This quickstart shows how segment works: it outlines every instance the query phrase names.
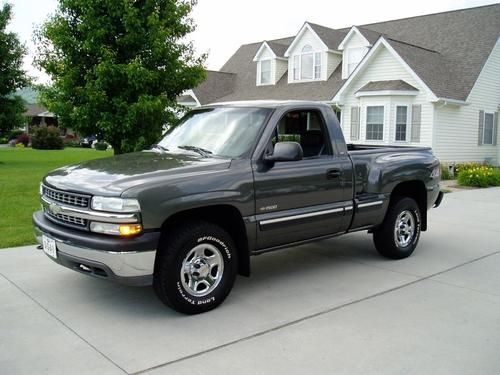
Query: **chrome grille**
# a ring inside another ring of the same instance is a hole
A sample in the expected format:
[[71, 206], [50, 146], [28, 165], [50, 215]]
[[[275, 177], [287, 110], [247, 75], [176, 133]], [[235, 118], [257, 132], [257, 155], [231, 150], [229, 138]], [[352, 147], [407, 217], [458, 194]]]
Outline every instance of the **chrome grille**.
[[45, 209], [44, 211], [46, 215], [47, 215], [53, 219], [64, 224], [69, 224], [78, 226], [83, 228], [87, 227], [87, 221], [88, 220], [77, 217], [67, 215], [63, 214], [56, 214], [52, 213], [49, 209]]
[[43, 195], [51, 200], [62, 203], [69, 206], [80, 207], [86, 208], [89, 207], [90, 197], [78, 194], [66, 192], [61, 191], [50, 188], [46, 186], [43, 186]]

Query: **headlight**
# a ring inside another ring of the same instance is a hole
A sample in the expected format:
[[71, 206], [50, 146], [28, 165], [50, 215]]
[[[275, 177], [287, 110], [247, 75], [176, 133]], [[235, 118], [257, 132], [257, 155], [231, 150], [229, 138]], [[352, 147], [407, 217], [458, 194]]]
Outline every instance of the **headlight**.
[[439, 179], [441, 174], [441, 166], [439, 165], [436, 167], [435, 167], [431, 173], [430, 177], [434, 179]]
[[90, 222], [90, 229], [92, 232], [105, 234], [126, 236], [130, 236], [138, 234], [142, 231], [142, 226], [139, 224], [118, 224], [95, 222]]
[[95, 210], [101, 211], [118, 212], [136, 212], [140, 211], [140, 207], [139, 202], [135, 199], [127, 199], [111, 197], [104, 197], [96, 196], [92, 198], [91, 208]]

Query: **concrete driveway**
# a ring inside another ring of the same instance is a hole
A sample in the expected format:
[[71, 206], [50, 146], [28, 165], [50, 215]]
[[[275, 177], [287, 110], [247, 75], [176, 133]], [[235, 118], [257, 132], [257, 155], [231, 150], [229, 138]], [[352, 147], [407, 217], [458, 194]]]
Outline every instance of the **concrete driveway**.
[[87, 277], [58, 266], [33, 247], [0, 250], [0, 374], [137, 374], [328, 374], [332, 373], [469, 374], [499, 374], [500, 367], [500, 188], [446, 194], [442, 207], [430, 212], [430, 230], [423, 234], [419, 247], [411, 258], [399, 261], [389, 261], [378, 256], [367, 233], [359, 233], [254, 258], [252, 278], [239, 278], [231, 295], [221, 307], [206, 314], [188, 317], [173, 312], [159, 302], [150, 288], [126, 287]]

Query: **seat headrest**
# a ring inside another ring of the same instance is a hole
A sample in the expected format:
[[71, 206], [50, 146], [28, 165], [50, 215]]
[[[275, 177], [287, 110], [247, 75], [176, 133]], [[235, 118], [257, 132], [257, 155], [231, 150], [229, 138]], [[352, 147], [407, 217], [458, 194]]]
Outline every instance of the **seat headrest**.
[[307, 130], [301, 137], [301, 143], [303, 147], [317, 147], [322, 145], [323, 143], [323, 133], [319, 130]]

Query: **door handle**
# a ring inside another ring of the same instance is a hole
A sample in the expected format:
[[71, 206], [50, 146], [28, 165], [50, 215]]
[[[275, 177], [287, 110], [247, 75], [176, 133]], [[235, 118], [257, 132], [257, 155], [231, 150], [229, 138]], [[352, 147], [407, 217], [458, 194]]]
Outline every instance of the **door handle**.
[[327, 178], [327, 179], [331, 179], [340, 177], [341, 173], [340, 169], [329, 169], [326, 174]]

